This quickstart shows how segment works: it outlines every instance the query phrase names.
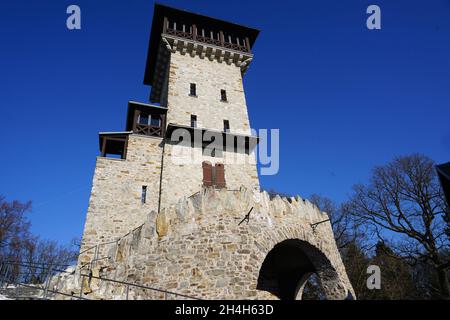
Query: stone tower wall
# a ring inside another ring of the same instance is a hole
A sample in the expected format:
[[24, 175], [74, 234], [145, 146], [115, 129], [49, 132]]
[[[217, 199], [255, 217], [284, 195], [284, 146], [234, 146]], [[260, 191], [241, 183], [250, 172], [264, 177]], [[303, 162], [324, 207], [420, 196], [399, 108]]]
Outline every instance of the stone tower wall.
[[[143, 222], [145, 217], [150, 211], [176, 203], [182, 196], [189, 196], [201, 190], [203, 182], [202, 162], [206, 160], [213, 164], [224, 163], [226, 186], [228, 190], [235, 190], [243, 186], [250, 189], [259, 189], [259, 182], [254, 153], [249, 154], [224, 151], [221, 156], [211, 157], [202, 155], [201, 148], [178, 147], [157, 138], [131, 134], [128, 143], [126, 160], [98, 157], [94, 176], [92, 189], [83, 237], [81, 252], [93, 246], [114, 241], [118, 236], [128, 232]], [[241, 69], [234, 64], [181, 53], [177, 51], [170, 53], [170, 63], [167, 86], [167, 100], [168, 104], [167, 123], [190, 126], [190, 114], [197, 114], [197, 127], [219, 131], [223, 131], [223, 120], [229, 120], [231, 133], [250, 133], [250, 128], [242, 80]], [[143, 184], [147, 186], [147, 203], [142, 205], [140, 199]], [[197, 97], [190, 97], [190, 83], [196, 83]], [[220, 89], [226, 90], [227, 102], [221, 101]], [[93, 257], [94, 248], [84, 255]], [[179, 152], [184, 154], [184, 161], [180, 163]]]
[[[162, 139], [132, 134], [129, 137], [126, 159], [120, 159], [97, 157], [90, 198], [80, 252], [99, 244], [116, 240], [121, 236], [140, 225], [144, 222], [150, 211], [157, 210], [159, 197], [161, 169], [162, 145]], [[80, 261], [92, 259], [95, 249], [90, 249], [79, 257]], [[146, 203], [141, 203], [142, 186], [147, 186]]]
[[[242, 79], [241, 69], [233, 63], [229, 64], [206, 58], [202, 58], [197, 55], [193, 56], [177, 52], [171, 53], [168, 86], [168, 123], [175, 123], [181, 125], [190, 125], [190, 114], [197, 115], [198, 127], [223, 131], [223, 120], [229, 120], [231, 133], [250, 133], [250, 127]], [[197, 97], [189, 96], [190, 90], [190, 83], [196, 83]], [[221, 89], [225, 89], [228, 102], [221, 102]]]
[[[170, 54], [170, 64], [168, 80], [168, 110], [167, 119], [168, 123], [190, 126], [190, 115], [197, 115], [197, 127], [220, 131], [224, 129], [223, 121], [228, 120], [230, 124], [230, 132], [250, 134], [250, 127], [242, 79], [241, 69], [233, 63], [220, 62], [215, 59], [202, 58], [197, 55], [193, 56], [176, 51]], [[176, 202], [183, 196], [189, 196], [201, 190], [203, 176], [202, 161], [208, 161], [213, 164], [218, 163], [224, 163], [227, 189], [235, 190], [243, 186], [252, 189], [259, 189], [259, 182], [254, 153], [248, 154], [223, 151], [222, 156], [215, 157], [203, 156], [200, 148], [178, 147], [167, 143], [164, 152], [164, 161], [162, 177], [162, 190], [161, 207], [166, 207]], [[191, 83], [195, 83], [197, 96], [193, 97], [189, 95]], [[226, 90], [227, 102], [221, 101], [221, 89]], [[180, 162], [180, 154], [186, 161]]]
[[[248, 155], [244, 154], [237, 154], [233, 152], [223, 152], [223, 157], [215, 157], [203, 156], [201, 148], [181, 147], [177, 147], [166, 143], [164, 154], [164, 161], [162, 177], [161, 207], [167, 207], [175, 203], [184, 196], [190, 196], [198, 192], [202, 189], [203, 177], [202, 161], [209, 161], [213, 166], [217, 163], [224, 163], [226, 186], [227, 190], [238, 190], [242, 185], [250, 189], [259, 190], [259, 182], [255, 158], [252, 154]], [[192, 155], [194, 161], [190, 163], [177, 164], [180, 153]]]
[[[322, 221], [328, 217], [302, 198], [280, 198], [270, 199], [267, 193], [260, 193], [257, 169], [254, 154], [228, 152], [212, 157], [203, 155], [201, 148], [180, 147], [160, 138], [129, 134], [126, 159], [97, 158], [77, 272], [82, 272], [81, 267], [89, 261], [94, 273], [109, 278], [145, 285], [199, 298], [216, 299], [256, 299], [276, 297], [266, 291], [257, 290], [258, 278], [266, 257], [279, 243], [297, 239], [305, 249], [304, 253], [314, 265], [329, 299], [343, 299], [349, 292], [354, 293], [337, 250], [330, 222], [322, 223], [313, 230], [310, 223]], [[193, 50], [187, 53], [187, 44], [177, 47], [178, 40], [171, 43], [166, 40], [162, 60], [169, 62], [162, 85], [162, 105], [167, 108], [167, 124], [190, 126], [191, 115], [197, 115], [197, 127], [220, 132], [224, 130], [224, 120], [228, 120], [232, 134], [252, 134], [247, 109], [241, 71], [251, 59], [241, 62], [242, 55], [225, 58], [225, 51], [218, 59], [215, 48], [208, 57]], [[203, 188], [203, 161], [224, 164], [226, 189]], [[103, 285], [89, 278], [90, 293], [94, 298], [111, 299], [127, 296], [124, 286], [118, 283]], [[130, 298], [158, 299], [167, 297], [159, 291], [152, 291], [147, 289], [129, 291]], [[146, 204], [141, 203], [142, 186], [147, 186]], [[189, 96], [191, 83], [196, 83], [196, 97]], [[249, 222], [239, 223], [253, 207]], [[227, 102], [221, 101], [221, 89], [226, 90]], [[107, 258], [101, 261], [92, 261], [94, 257]], [[273, 281], [269, 275], [263, 279]]]

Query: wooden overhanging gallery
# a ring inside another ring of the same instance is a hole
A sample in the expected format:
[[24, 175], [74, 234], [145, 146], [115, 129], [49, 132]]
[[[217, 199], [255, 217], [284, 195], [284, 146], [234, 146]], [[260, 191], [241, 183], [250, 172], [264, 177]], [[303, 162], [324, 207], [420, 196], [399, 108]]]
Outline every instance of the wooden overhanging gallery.
[[[150, 104], [130, 101], [128, 107], [125, 132], [100, 133], [100, 149], [102, 156], [113, 156], [118, 158], [125, 159], [128, 138], [130, 133], [164, 139], [167, 143], [178, 144], [180, 132], [186, 137], [182, 142], [193, 147], [200, 147], [205, 148], [213, 143], [215, 148], [221, 151], [248, 153], [252, 152], [258, 142], [258, 137], [233, 133], [225, 128], [221, 131], [182, 125], [167, 122], [167, 101], [163, 101], [166, 91], [170, 55], [175, 52], [208, 59], [230, 64], [234, 63], [240, 68], [242, 73], [246, 71], [253, 57], [251, 49], [259, 32], [255, 29], [205, 16], [157, 4], [155, 6], [143, 84], [151, 86]], [[227, 101], [226, 92], [221, 92], [221, 101]]]
[[102, 158], [103, 157], [117, 158], [124, 159], [126, 158], [126, 154], [128, 141], [128, 135], [132, 132], [123, 132], [99, 132], [99, 145]]
[[192, 147], [200, 147], [204, 148], [210, 146], [223, 151], [242, 153], [250, 154], [259, 142], [259, 137], [251, 135], [238, 134], [227, 131], [222, 131], [188, 126], [169, 123], [166, 132], [166, 141], [173, 144], [179, 144]]
[[251, 49], [260, 31], [240, 25], [223, 21], [210, 17], [156, 4], [155, 8], [144, 79], [144, 84], [152, 86], [150, 101], [154, 103], [161, 101], [170, 54], [178, 51], [182, 54], [198, 55], [202, 58], [215, 59], [229, 64], [235, 63], [244, 74], [253, 58]]
[[136, 134], [139, 134], [157, 137], [164, 137], [165, 133], [167, 108], [160, 106], [151, 104], [147, 104], [133, 101], [128, 102], [128, 108], [126, 124], [126, 130], [131, 131]]
[[99, 146], [102, 157], [109, 157], [125, 159], [128, 139], [130, 133], [160, 138], [165, 138], [165, 141], [172, 144], [181, 144], [186, 146], [206, 148], [211, 145], [215, 150], [233, 152], [244, 153], [248, 154], [252, 152], [259, 141], [257, 136], [232, 133], [227, 130], [222, 131], [175, 124], [172, 123], [166, 124], [166, 120], [167, 108], [159, 106], [131, 101], [128, 104], [128, 108], [126, 124], [126, 131], [120, 132], [103, 132], [99, 133]]
[[103, 132], [99, 133], [99, 140], [101, 156], [125, 159], [128, 140], [128, 136], [132, 133], [160, 138], [163, 138], [165, 134], [167, 108], [156, 105], [142, 103], [133, 101], [129, 101], [126, 122], [126, 131], [120, 132]]

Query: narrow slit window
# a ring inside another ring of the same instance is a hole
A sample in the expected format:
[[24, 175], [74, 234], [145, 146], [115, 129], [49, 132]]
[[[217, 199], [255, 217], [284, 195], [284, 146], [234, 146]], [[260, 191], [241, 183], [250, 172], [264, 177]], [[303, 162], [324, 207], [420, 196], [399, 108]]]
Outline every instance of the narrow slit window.
[[227, 102], [227, 99], [226, 90], [222, 89], [221, 92], [221, 101], [226, 102]]
[[230, 132], [230, 129], [229, 120], [224, 120], [224, 132]]
[[197, 116], [195, 115], [191, 115], [191, 126], [192, 128], [196, 128], [197, 126]]
[[142, 186], [141, 201], [142, 204], [145, 204], [146, 202], [147, 186]]
[[190, 96], [197, 96], [196, 93], [196, 85], [195, 83], [191, 83], [190, 86]]

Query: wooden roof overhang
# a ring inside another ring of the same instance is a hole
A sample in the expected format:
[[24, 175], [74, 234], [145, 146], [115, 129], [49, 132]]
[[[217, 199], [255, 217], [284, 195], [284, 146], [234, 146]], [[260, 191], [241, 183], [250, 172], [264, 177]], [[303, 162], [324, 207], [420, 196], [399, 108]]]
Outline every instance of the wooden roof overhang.
[[126, 121], [126, 130], [129, 131], [133, 130], [133, 125], [135, 120], [134, 118], [135, 114], [135, 110], [138, 110], [142, 112], [146, 112], [154, 114], [161, 114], [165, 115], [167, 112], [168, 108], [152, 104], [143, 103], [134, 101], [129, 101], [128, 104], [127, 116]]
[[[250, 154], [259, 142], [259, 137], [257, 136], [242, 134], [221, 131], [202, 128], [198, 128], [170, 123], [169, 122], [166, 133], [165, 139], [169, 142], [176, 144], [180, 143], [183, 145], [194, 147], [205, 147], [217, 140], [219, 144], [215, 147], [221, 147], [223, 151], [236, 152], [242, 153], [243, 152]], [[175, 136], [174, 133], [177, 129], [180, 129]], [[178, 140], [182, 136], [182, 141]], [[218, 140], [215, 139], [222, 139]]]
[[[126, 143], [128, 138], [128, 135], [132, 133], [131, 131], [125, 131], [123, 132], [99, 132], [99, 149], [103, 156], [106, 154], [125, 154]], [[104, 142], [108, 141], [108, 143]]]
[[[211, 60], [216, 59], [230, 63], [236, 63], [244, 73], [253, 57], [251, 50], [260, 30], [210, 17], [158, 4], [155, 4], [150, 37], [149, 42], [145, 72], [144, 77], [144, 84], [152, 86], [150, 101], [156, 102], [161, 100], [162, 87], [164, 82], [164, 78], [167, 72], [169, 57], [169, 53], [179, 50], [184, 54], [187, 52], [192, 55], [199, 54], [203, 59], [206, 55]], [[197, 26], [200, 27], [213, 29], [221, 34], [219, 39], [210, 38], [207, 34], [202, 36], [197, 30]], [[168, 27], [170, 21], [188, 26], [189, 31], [182, 31]], [[240, 44], [227, 42], [227, 37], [224, 37], [224, 32], [238, 37], [242, 40]]]

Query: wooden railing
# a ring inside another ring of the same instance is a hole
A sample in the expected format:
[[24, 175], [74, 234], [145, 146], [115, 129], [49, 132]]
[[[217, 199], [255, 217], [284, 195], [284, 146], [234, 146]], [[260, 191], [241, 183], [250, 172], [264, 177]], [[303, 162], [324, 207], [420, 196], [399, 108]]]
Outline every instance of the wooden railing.
[[247, 50], [246, 46], [244, 46], [227, 42], [224, 42], [224, 47], [234, 50], [239, 51], [247, 52]]
[[162, 137], [162, 127], [158, 126], [145, 125], [141, 124], [136, 124], [135, 133], [140, 134], [148, 135], [151, 136]]
[[192, 33], [186, 32], [181, 31], [172, 29], [171, 28], [167, 28], [166, 31], [167, 34], [175, 36], [192, 40], [194, 40], [194, 37]]
[[209, 37], [196, 34], [197, 29], [194, 26], [194, 32], [189, 32], [177, 30], [167, 27], [163, 30], [166, 34], [186, 39], [190, 40], [194, 40], [202, 43], [209, 44], [217, 46], [221, 46], [230, 49], [243, 52], [250, 52], [249, 45], [239, 45], [241, 44], [227, 42], [224, 40], [223, 33], [219, 33], [220, 39], [216, 39], [211, 36]]
[[208, 44], [210, 44], [220, 46], [222, 45], [220, 40], [209, 37], [206, 37], [198, 35], [197, 34], [196, 39], [197, 41], [202, 42]]

